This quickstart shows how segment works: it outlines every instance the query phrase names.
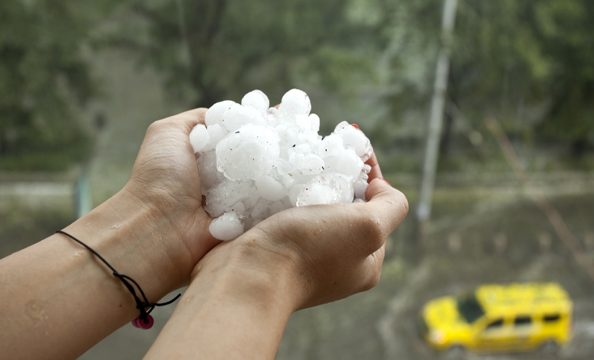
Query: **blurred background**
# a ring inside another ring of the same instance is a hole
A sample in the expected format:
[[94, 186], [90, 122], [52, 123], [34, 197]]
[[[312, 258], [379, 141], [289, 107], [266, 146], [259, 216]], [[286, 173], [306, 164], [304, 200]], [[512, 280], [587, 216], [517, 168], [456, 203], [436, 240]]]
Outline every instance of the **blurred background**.
[[[380, 285], [370, 292], [293, 315], [278, 354], [278, 359], [430, 359], [443, 357], [429, 349], [417, 336], [417, 321], [422, 305], [435, 297], [466, 292], [483, 283], [557, 281], [570, 293], [574, 307], [571, 341], [556, 356], [563, 359], [593, 359], [594, 353], [594, 66], [594, 2], [587, 0], [492, 1], [474, 0], [111, 0], [83, 1], [13, 0], [0, 2], [0, 258], [49, 235], [113, 194], [125, 183], [146, 127], [154, 120], [198, 106], [209, 106], [222, 99], [239, 100], [243, 94], [258, 87], [277, 104], [285, 91], [294, 87], [306, 90], [322, 120], [322, 133], [327, 134], [342, 120], [358, 123], [371, 139], [388, 180], [407, 194], [412, 212], [391, 240]], [[140, 359], [172, 311], [171, 307], [156, 310], [157, 326], [146, 332], [126, 326], [80, 357], [84, 359]], [[467, 359], [541, 359], [538, 353], [490, 355], [462, 354]]]

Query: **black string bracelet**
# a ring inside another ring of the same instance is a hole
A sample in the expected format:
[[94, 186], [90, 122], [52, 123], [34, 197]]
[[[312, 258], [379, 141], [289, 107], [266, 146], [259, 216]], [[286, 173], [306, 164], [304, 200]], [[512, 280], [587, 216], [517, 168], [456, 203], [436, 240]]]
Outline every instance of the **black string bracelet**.
[[133, 297], [136, 303], [136, 307], [139, 311], [139, 316], [131, 322], [134, 327], [145, 329], [150, 329], [154, 323], [154, 319], [150, 314], [155, 307], [169, 305], [178, 299], [182, 295], [179, 294], [169, 301], [158, 303], [151, 303], [140, 286], [135, 280], [128, 276], [119, 272], [104, 258], [96, 251], [80, 240], [62, 230], [58, 230], [56, 233], [62, 234], [77, 242], [88, 250], [109, 268], [114, 276], [120, 280]]

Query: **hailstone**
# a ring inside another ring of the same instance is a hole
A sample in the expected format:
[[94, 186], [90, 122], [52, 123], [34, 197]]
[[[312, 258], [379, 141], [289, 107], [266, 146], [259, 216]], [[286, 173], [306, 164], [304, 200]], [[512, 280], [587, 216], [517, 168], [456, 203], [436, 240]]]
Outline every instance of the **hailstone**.
[[319, 116], [311, 112], [311, 100], [303, 90], [293, 89], [283, 95], [279, 107], [271, 107], [268, 97], [261, 90], [254, 90], [246, 94], [239, 103], [229, 100], [219, 102], [210, 107], [205, 114], [205, 124], [199, 124], [190, 132], [189, 141], [196, 155], [202, 193], [205, 197], [205, 209], [213, 219], [209, 227], [211, 235], [220, 240], [232, 240], [271, 215], [291, 207], [356, 202], [364, 201], [371, 167], [365, 163], [372, 154], [371, 142], [360, 130], [343, 121], [337, 125], [333, 133], [325, 137], [319, 136], [320, 122]]

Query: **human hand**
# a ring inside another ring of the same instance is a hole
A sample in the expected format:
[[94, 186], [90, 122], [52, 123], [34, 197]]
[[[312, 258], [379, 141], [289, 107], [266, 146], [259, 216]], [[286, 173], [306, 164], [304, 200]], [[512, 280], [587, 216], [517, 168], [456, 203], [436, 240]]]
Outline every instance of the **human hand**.
[[170, 263], [169, 269], [176, 269], [177, 285], [188, 280], [191, 269], [200, 258], [218, 242], [208, 232], [209, 217], [203, 208], [200, 180], [195, 157], [189, 141], [189, 133], [196, 124], [203, 123], [206, 109], [200, 108], [181, 113], [152, 123], [148, 129], [133, 168], [132, 175], [122, 191], [139, 200], [140, 204], [153, 210], [156, 215], [156, 219], [161, 225], [159, 230], [164, 247], [159, 255], [168, 259]]
[[[209, 218], [203, 209], [199, 175], [195, 157], [189, 141], [189, 133], [193, 127], [204, 119], [205, 109], [196, 109], [153, 123], [148, 129], [129, 180], [122, 190], [64, 229], [0, 261], [0, 295], [4, 301], [0, 313], [0, 319], [7, 327], [0, 339], [0, 347], [8, 358], [43, 358], [54, 359], [75, 358], [126, 322], [135, 319], [133, 324], [147, 328], [152, 325], [152, 318], [145, 314], [153, 309], [152, 304], [173, 290], [187, 282], [193, 266], [216, 242], [208, 233]], [[99, 255], [108, 266], [96, 260]]]
[[211, 251], [195, 268], [193, 275], [197, 276], [204, 270], [222, 263], [215, 258], [226, 255], [225, 266], [236, 267], [240, 277], [248, 273], [267, 273], [275, 275], [265, 279], [265, 286], [278, 287], [280, 282], [289, 295], [286, 300], [292, 302], [293, 310], [333, 301], [370, 288], [376, 285], [379, 279], [384, 256], [386, 239], [405, 217], [408, 211], [407, 197], [384, 181], [374, 155], [369, 162], [372, 166], [371, 181], [366, 194], [368, 202], [364, 203], [309, 206], [289, 209], [276, 214], [265, 220], [232, 242], [222, 244]]
[[274, 358], [288, 319], [295, 310], [339, 299], [375, 286], [379, 280], [387, 236], [407, 215], [408, 204], [404, 195], [384, 181], [375, 155], [367, 162], [372, 168], [369, 175], [371, 181], [366, 194], [368, 202], [362, 203], [309, 206], [289, 209], [276, 214], [263, 221], [233, 241], [222, 243], [206, 254], [196, 265], [192, 273], [192, 280], [170, 320], [147, 355], [147, 359], [174, 358], [190, 358], [199, 353], [208, 358]]

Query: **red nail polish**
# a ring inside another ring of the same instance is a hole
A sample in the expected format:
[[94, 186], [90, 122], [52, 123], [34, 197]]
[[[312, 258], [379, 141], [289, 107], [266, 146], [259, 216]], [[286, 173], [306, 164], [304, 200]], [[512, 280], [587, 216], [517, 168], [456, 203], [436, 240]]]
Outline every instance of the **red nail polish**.
[[360, 125], [356, 123], [352, 123], [351, 125], [357, 129], [360, 129]]

